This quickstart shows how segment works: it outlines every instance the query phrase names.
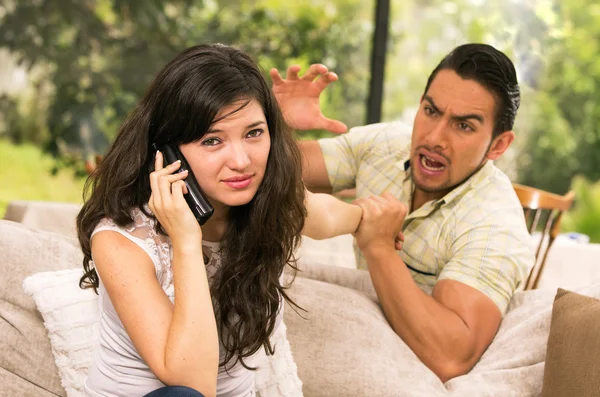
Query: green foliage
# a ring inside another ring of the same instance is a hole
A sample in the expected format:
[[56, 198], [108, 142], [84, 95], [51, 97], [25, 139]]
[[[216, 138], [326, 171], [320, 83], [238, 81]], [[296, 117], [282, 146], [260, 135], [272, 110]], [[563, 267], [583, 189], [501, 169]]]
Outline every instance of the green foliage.
[[563, 221], [561, 225], [563, 232], [575, 231], [590, 236], [590, 242], [596, 243], [600, 243], [600, 181], [592, 183], [582, 176], [578, 176], [573, 179], [572, 188], [575, 192], [575, 200], [574, 207], [564, 215]]
[[[293, 2], [276, 0], [7, 0], [0, 4], [0, 48], [8, 49], [17, 60], [28, 68], [31, 87], [19, 97], [0, 95], [0, 137], [16, 142], [32, 142], [59, 160], [46, 165], [55, 172], [62, 166], [74, 167], [81, 175], [83, 160], [104, 151], [125, 117], [143, 93], [158, 70], [184, 48], [203, 42], [220, 42], [238, 47], [253, 55], [265, 70], [275, 67], [282, 71], [293, 62], [305, 67], [314, 62], [323, 62], [339, 74], [341, 82], [331, 86], [321, 99], [324, 112], [328, 117], [340, 119], [350, 127], [364, 123], [369, 77], [374, 1], [352, 0], [319, 0]], [[523, 93], [515, 128], [517, 135], [514, 154], [504, 156], [510, 169], [503, 167], [511, 176], [518, 169], [520, 183], [563, 194], [570, 186], [573, 175], [580, 174], [593, 181], [600, 178], [600, 7], [596, 0], [569, 1], [543, 0], [497, 0], [485, 1], [407, 0], [393, 2], [383, 108], [383, 120], [403, 118], [417, 105], [429, 72], [451, 48], [468, 41], [487, 42], [506, 52], [516, 64]], [[328, 136], [320, 130], [299, 135], [300, 139]]]
[[[160, 0], [103, 0], [91, 1], [69, 0], [21, 0], [0, 5], [0, 47], [8, 48], [24, 65], [45, 67], [43, 79], [51, 82], [53, 89], [44, 113], [34, 104], [29, 108], [35, 111], [4, 124], [14, 141], [31, 141], [40, 124], [48, 134], [41, 142], [49, 153], [66, 159], [80, 160], [102, 151], [112, 139], [123, 119], [146, 89], [154, 75], [181, 50], [202, 42], [221, 42], [239, 47], [255, 57], [264, 68], [278, 67], [281, 71], [293, 61], [307, 67], [312, 62], [325, 62], [343, 76], [345, 83], [329, 91], [324, 101], [324, 109], [332, 117], [343, 118], [350, 126], [363, 122], [368, 75], [367, 54], [370, 36], [371, 7], [359, 0], [298, 2], [293, 5], [280, 0], [246, 1]], [[9, 114], [17, 105], [7, 98], [4, 102], [4, 113]], [[37, 114], [41, 117], [33, 125], [24, 122]]]
[[4, 139], [0, 139], [0, 186], [0, 219], [4, 214], [8, 203], [13, 200], [38, 200], [82, 203], [82, 194], [84, 178], [73, 178], [73, 173], [65, 169], [55, 173], [51, 172], [56, 166], [54, 159], [48, 155], [44, 155], [39, 148], [31, 144], [15, 145]]
[[[481, 42], [490, 44], [503, 51], [512, 59], [519, 69], [522, 87], [532, 84], [543, 55], [540, 50], [544, 45], [548, 30], [548, 23], [538, 8], [540, 3], [547, 3], [547, 0], [531, 1], [499, 0], [485, 1], [457, 0], [453, 1], [439, 0], [420, 0], [401, 6], [395, 1], [392, 6], [391, 44], [387, 62], [384, 108], [384, 120], [402, 119], [404, 110], [417, 107], [429, 74], [434, 68], [451, 49], [467, 42]], [[531, 104], [522, 102], [522, 108]], [[406, 121], [413, 121], [409, 115]]]
[[571, 1], [560, 2], [556, 12], [558, 16], [552, 38], [548, 43], [548, 59], [538, 88], [539, 94], [537, 98], [538, 108], [533, 116], [525, 150], [527, 154], [520, 159], [520, 181], [525, 184], [562, 194], [569, 188], [573, 176], [579, 174], [591, 180], [598, 180], [600, 175], [600, 56], [600, 5], [595, 0], [584, 0], [579, 2]]

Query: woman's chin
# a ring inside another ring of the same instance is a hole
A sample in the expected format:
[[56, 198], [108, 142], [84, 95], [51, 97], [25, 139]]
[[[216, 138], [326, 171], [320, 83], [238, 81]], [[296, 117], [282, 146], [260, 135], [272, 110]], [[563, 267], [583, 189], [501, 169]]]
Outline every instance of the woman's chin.
[[216, 200], [217, 201], [224, 206], [231, 207], [242, 206], [247, 204], [255, 197], [255, 192], [236, 192], [224, 195]]

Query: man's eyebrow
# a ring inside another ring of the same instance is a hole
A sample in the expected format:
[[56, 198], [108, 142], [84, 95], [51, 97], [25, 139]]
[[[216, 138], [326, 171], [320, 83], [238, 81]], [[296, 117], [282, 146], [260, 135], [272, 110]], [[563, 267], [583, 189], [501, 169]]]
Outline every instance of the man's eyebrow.
[[[478, 121], [479, 123], [483, 124], [484, 122], [484, 118], [483, 116], [479, 114], [473, 113], [474, 114], [456, 115], [452, 115], [452, 119], [456, 120], [457, 121], [465, 121], [473, 119]], [[442, 115], [445, 113], [439, 109], [435, 104], [435, 103], [432, 98], [428, 95], [424, 95], [424, 99], [428, 101], [435, 111], [435, 112], [440, 114]]]
[[[249, 129], [254, 128], [262, 124], [266, 124], [266, 122], [261, 120], [252, 123], [246, 126], [245, 129]], [[208, 133], [220, 133], [224, 131], [220, 129], [219, 129], [210, 128], [207, 132]]]
[[484, 117], [478, 114], [468, 114], [466, 115], [454, 115], [452, 118], [457, 121], [464, 121], [473, 120], [473, 119], [477, 121], [481, 124], [484, 124]]
[[428, 95], [424, 95], [424, 99], [428, 101], [435, 111], [436, 113], [443, 114], [443, 113], [436, 105], [432, 98]]

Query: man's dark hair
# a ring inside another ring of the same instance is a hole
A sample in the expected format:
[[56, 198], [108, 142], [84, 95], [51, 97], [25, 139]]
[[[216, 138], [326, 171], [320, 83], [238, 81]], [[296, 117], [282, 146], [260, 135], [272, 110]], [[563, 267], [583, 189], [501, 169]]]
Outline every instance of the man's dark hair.
[[428, 79], [425, 89], [426, 94], [432, 82], [439, 71], [446, 69], [451, 70], [458, 74], [461, 78], [475, 81], [483, 86], [493, 94], [496, 100], [496, 106], [495, 123], [492, 137], [494, 138], [505, 131], [512, 130], [517, 111], [520, 104], [520, 91], [513, 63], [507, 56], [490, 45], [482, 44], [465, 44], [456, 48], [445, 57], [432, 72]]

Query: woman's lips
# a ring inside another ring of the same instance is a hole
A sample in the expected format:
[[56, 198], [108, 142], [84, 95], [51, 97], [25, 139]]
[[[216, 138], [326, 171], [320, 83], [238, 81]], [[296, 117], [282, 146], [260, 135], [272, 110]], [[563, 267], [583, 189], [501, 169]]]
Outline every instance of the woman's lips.
[[245, 188], [250, 185], [252, 181], [252, 177], [250, 176], [245, 176], [241, 177], [237, 177], [229, 178], [223, 181], [226, 185], [234, 189], [241, 189]]

